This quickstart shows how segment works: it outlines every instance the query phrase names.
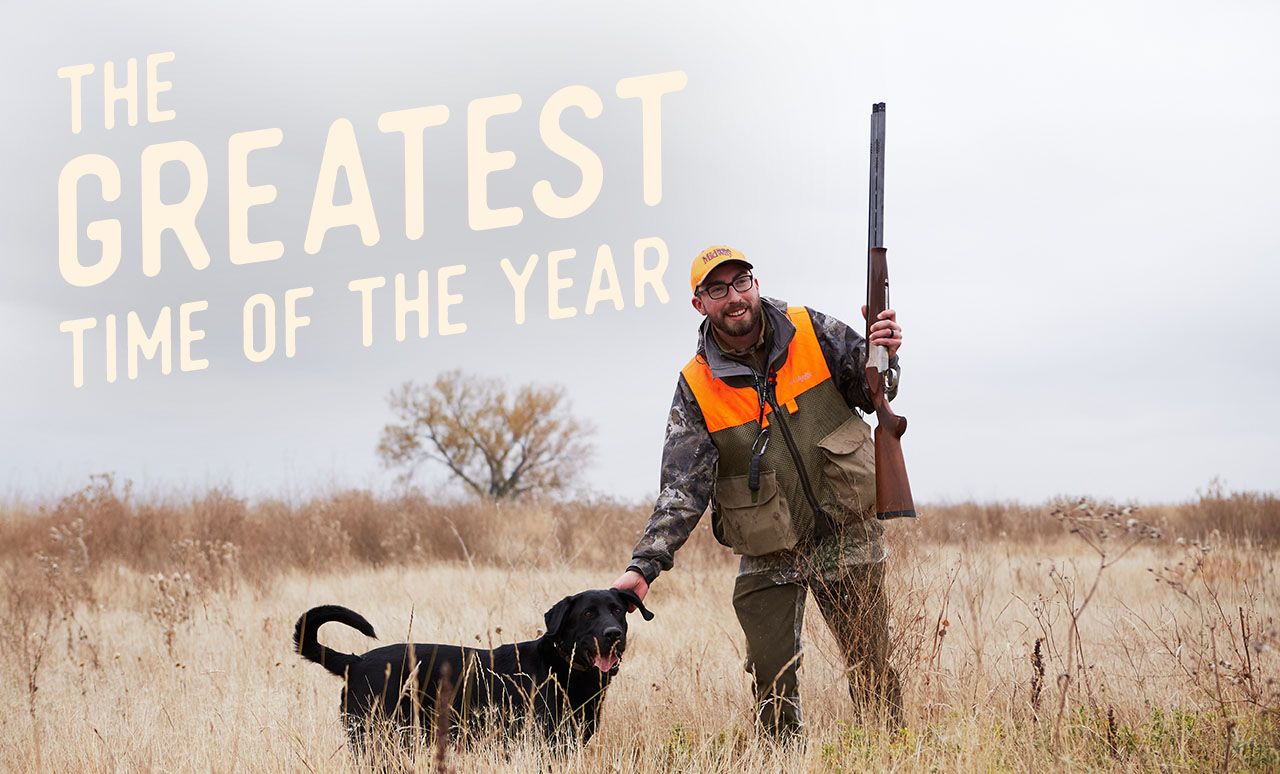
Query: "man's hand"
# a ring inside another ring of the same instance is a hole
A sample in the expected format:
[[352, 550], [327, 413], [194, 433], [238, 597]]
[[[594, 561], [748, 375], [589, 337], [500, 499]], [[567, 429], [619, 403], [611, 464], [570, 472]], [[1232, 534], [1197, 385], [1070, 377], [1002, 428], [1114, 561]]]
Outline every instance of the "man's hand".
[[[903, 340], [902, 327], [896, 323], [896, 310], [886, 309], [880, 313], [879, 318], [871, 327], [869, 344], [873, 346], [882, 346], [887, 348], [890, 357], [895, 356]], [[863, 304], [861, 310], [865, 320], [867, 307]]]
[[[643, 602], [648, 590], [648, 583], [641, 574], [633, 570], [628, 570], [613, 583], [612, 588], [626, 590], [632, 590]], [[635, 611], [635, 606], [630, 604], [628, 612]]]

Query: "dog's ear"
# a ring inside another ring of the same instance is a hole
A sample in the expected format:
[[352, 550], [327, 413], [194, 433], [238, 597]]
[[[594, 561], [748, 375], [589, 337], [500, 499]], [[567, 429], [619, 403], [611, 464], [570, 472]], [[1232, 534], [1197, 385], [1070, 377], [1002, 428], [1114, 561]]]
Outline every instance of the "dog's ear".
[[546, 634], [553, 638], [558, 635], [563, 625], [566, 616], [571, 608], [576, 597], [576, 594], [562, 599], [550, 608], [544, 615], [544, 620], [546, 628]]
[[636, 607], [641, 612], [643, 617], [646, 621], [654, 619], [654, 614], [647, 609], [636, 592], [631, 589], [611, 589], [627, 603]]

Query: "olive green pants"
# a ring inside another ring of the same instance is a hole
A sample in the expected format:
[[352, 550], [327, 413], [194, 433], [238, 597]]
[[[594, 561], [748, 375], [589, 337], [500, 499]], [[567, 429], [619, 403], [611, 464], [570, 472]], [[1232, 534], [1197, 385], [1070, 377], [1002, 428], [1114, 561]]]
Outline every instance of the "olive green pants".
[[801, 632], [807, 593], [811, 593], [845, 657], [850, 693], [856, 706], [862, 709], [882, 708], [888, 711], [890, 723], [900, 724], [902, 711], [899, 677], [889, 664], [888, 603], [885, 587], [883, 562], [849, 568], [834, 583], [820, 580], [780, 582], [768, 574], [738, 576], [734, 592], [734, 608], [746, 638], [746, 669], [753, 677], [760, 725], [767, 731], [779, 736], [799, 733], [802, 723], [796, 673], [801, 661]]

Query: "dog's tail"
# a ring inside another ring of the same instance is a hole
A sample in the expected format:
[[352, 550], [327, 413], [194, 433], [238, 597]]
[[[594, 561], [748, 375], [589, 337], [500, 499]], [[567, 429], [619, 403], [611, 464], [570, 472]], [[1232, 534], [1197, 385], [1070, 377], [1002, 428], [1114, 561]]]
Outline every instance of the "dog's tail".
[[324, 623], [335, 622], [342, 623], [354, 628], [369, 637], [376, 637], [373, 627], [359, 614], [342, 606], [332, 605], [326, 605], [313, 608], [302, 615], [295, 626], [294, 643], [297, 652], [306, 659], [318, 663], [332, 673], [345, 678], [347, 668], [361, 660], [360, 656], [336, 651], [319, 643], [317, 637], [318, 630]]

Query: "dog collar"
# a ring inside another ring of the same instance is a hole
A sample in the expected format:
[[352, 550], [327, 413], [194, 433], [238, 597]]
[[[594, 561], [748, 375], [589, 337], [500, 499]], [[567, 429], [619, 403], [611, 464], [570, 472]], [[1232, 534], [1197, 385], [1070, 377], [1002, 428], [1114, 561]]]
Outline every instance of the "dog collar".
[[576, 671], [583, 672], [588, 671], [588, 667], [577, 663], [573, 658], [571, 653], [566, 654], [564, 650], [557, 644], [555, 647], [557, 654], [567, 663], [568, 663], [572, 671]]

